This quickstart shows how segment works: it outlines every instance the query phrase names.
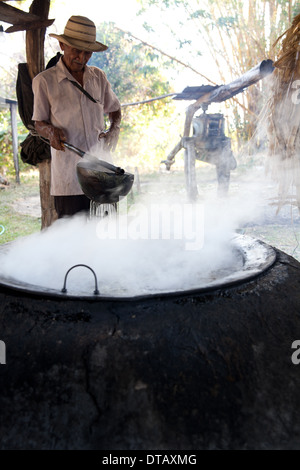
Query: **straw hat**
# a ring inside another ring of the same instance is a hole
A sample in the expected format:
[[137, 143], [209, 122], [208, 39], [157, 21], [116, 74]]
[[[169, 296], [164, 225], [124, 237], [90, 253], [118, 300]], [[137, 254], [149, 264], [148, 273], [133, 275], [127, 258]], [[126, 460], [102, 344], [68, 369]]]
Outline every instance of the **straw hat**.
[[93, 52], [105, 51], [108, 47], [100, 42], [96, 41], [96, 28], [94, 23], [89, 19], [85, 17], [81, 16], [71, 16], [68, 21], [66, 25], [64, 30], [64, 34], [59, 35], [52, 33], [48, 35], [57, 39], [61, 42], [77, 49], [86, 51]]

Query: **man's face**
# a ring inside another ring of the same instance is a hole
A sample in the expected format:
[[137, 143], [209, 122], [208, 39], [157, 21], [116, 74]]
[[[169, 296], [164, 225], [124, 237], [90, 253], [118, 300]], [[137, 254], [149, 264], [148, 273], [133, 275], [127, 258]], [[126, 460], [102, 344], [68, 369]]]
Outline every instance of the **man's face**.
[[64, 62], [67, 67], [71, 73], [74, 72], [79, 72], [83, 70], [88, 61], [91, 57], [93, 52], [89, 52], [77, 49], [67, 45], [63, 43], [60, 43], [60, 47], [64, 52]]

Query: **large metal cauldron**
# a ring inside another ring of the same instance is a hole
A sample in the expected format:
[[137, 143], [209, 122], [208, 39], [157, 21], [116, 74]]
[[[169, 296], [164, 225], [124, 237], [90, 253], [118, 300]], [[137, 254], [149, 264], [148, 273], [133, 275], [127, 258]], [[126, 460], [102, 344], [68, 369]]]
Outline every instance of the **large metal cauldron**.
[[0, 339], [6, 343], [6, 364], [0, 365], [1, 449], [102, 449], [106, 450], [129, 449], [183, 450], [222, 449], [300, 449], [300, 369], [292, 361], [292, 342], [300, 338], [300, 264], [290, 256], [275, 250], [276, 258], [265, 270], [246, 280], [203, 290], [132, 298], [84, 297], [55, 296], [9, 286], [7, 282], [0, 284]]

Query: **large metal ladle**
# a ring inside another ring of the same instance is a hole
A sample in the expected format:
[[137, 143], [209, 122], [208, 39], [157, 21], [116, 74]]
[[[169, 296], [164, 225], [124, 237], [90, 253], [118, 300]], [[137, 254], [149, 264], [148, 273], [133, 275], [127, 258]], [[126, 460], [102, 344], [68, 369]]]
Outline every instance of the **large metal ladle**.
[[90, 155], [67, 142], [63, 142], [64, 146], [84, 159], [78, 162], [76, 168], [78, 180], [83, 191], [86, 196], [93, 201], [102, 204], [111, 204], [116, 203], [128, 194], [132, 187], [134, 180], [134, 175], [125, 171], [124, 169], [115, 166], [94, 156]]

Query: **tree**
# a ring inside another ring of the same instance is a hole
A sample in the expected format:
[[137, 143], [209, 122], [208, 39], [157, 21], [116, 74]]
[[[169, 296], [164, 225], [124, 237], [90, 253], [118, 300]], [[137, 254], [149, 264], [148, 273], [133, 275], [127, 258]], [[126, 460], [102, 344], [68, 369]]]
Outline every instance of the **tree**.
[[145, 104], [126, 106], [128, 103], [145, 101], [168, 94], [173, 91], [165, 73], [170, 68], [171, 62], [144, 45], [133, 40], [125, 33], [116, 29], [113, 23], [105, 23], [97, 27], [100, 40], [109, 46], [108, 50], [100, 54], [93, 54], [89, 64], [99, 67], [106, 73], [114, 91], [122, 104], [122, 124], [119, 143], [116, 151], [119, 158], [124, 158], [127, 162], [138, 161], [140, 165], [146, 164], [151, 166], [151, 161], [155, 166], [165, 155], [165, 149], [170, 140], [170, 132], [174, 132], [170, 127], [170, 120], [174, 118], [175, 103], [168, 99], [158, 99]]
[[[203, 55], [205, 51], [209, 52], [210, 60], [214, 65], [214, 76], [211, 81], [224, 83], [229, 82], [237, 78], [266, 58], [275, 59], [279, 47], [272, 47], [276, 39], [288, 28], [292, 18], [300, 11], [300, 2], [289, 0], [250, 0], [243, 2], [236, 0], [164, 0], [160, 1], [152, 0], [139, 0], [142, 6], [140, 14], [149, 16], [149, 10], [160, 9], [161, 13], [156, 15], [156, 19], [165, 17], [167, 22], [164, 26], [173, 40], [173, 45], [179, 56], [184, 55], [186, 61], [192, 64], [199, 63], [199, 56]], [[263, 82], [250, 87], [234, 101], [230, 100], [233, 119], [233, 128], [238, 129], [238, 139], [245, 141], [253, 135], [257, 118], [262, 107], [265, 96]], [[157, 21], [155, 25], [146, 23], [145, 27], [153, 32], [157, 28], [161, 28], [162, 24]]]

